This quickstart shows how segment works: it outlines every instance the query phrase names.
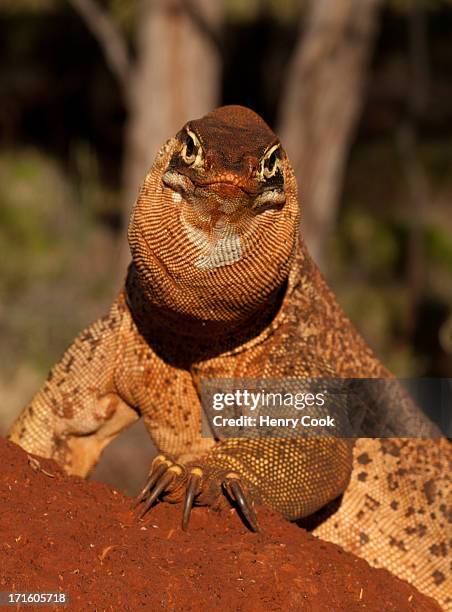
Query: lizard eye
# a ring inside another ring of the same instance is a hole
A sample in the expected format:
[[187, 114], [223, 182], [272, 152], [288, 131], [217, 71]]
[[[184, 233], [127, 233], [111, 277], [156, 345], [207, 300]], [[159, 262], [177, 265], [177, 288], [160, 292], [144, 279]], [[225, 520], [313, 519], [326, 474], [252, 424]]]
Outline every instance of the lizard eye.
[[276, 156], [275, 151], [273, 151], [270, 156], [265, 159], [264, 166], [264, 173], [267, 175], [272, 175], [274, 171], [276, 162]]
[[279, 144], [276, 144], [267, 151], [261, 160], [259, 173], [264, 180], [272, 178], [280, 167], [281, 163], [278, 154]]
[[181, 155], [184, 162], [190, 166], [200, 162], [202, 158], [202, 149], [201, 144], [199, 140], [194, 132], [187, 128], [186, 138], [185, 142], [181, 151]]

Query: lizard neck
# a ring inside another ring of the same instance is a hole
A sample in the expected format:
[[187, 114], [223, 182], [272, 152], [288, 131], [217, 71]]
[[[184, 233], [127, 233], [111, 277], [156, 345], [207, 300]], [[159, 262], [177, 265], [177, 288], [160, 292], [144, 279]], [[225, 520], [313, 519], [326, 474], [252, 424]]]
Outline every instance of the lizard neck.
[[140, 331], [147, 331], [161, 335], [170, 334], [175, 337], [179, 337], [183, 341], [197, 339], [224, 344], [228, 339], [235, 338], [251, 337], [260, 333], [277, 315], [287, 289], [287, 280], [268, 296], [264, 303], [260, 305], [254, 311], [232, 321], [223, 322], [204, 319], [197, 319], [155, 304], [147, 296], [144, 284], [133, 263], [129, 266], [126, 283], [127, 302], [135, 322]]
[[184, 367], [188, 367], [194, 362], [211, 358], [218, 354], [234, 350], [263, 335], [268, 335], [281, 321], [285, 304], [294, 284], [293, 272], [251, 315], [226, 323], [197, 319], [158, 306], [147, 298], [143, 281], [132, 262], [129, 268], [126, 283], [127, 302], [137, 329], [151, 347], [163, 358]]

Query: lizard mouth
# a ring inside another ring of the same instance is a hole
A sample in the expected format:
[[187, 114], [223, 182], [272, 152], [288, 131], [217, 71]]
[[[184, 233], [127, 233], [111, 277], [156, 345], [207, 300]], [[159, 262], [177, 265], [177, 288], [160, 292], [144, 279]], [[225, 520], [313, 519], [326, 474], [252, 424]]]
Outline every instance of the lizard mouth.
[[286, 198], [284, 190], [274, 187], [264, 189], [260, 186], [245, 180], [238, 176], [219, 177], [219, 179], [207, 181], [201, 180], [194, 180], [185, 174], [169, 169], [163, 176], [163, 183], [189, 201], [194, 197], [198, 197], [210, 199], [212, 197], [216, 200], [235, 201], [239, 204], [244, 204], [257, 212], [275, 208], [279, 209], [284, 205]]
[[250, 193], [247, 189], [233, 181], [226, 181], [218, 181], [202, 184], [197, 185], [197, 189], [210, 191], [227, 198], [243, 198], [244, 196], [251, 197], [256, 194]]
[[242, 197], [246, 196], [250, 198], [257, 196], [262, 191], [259, 187], [245, 180], [240, 177], [229, 174], [224, 176], [220, 176], [214, 180], [203, 180], [196, 177], [191, 177], [186, 174], [171, 169], [167, 169], [162, 178], [164, 184], [183, 195], [189, 195], [194, 192], [199, 191], [210, 191], [228, 197]]

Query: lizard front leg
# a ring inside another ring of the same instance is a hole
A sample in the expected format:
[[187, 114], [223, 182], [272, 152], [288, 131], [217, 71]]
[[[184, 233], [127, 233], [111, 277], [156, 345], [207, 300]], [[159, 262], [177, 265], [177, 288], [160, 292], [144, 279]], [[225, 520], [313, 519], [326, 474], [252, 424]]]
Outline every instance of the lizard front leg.
[[182, 501], [185, 497], [182, 526], [186, 528], [192, 504], [216, 506], [225, 491], [239, 507], [252, 529], [257, 530], [257, 523], [250, 500], [267, 506], [281, 513], [289, 520], [300, 518], [311, 514], [339, 495], [345, 490], [350, 477], [352, 461], [352, 441], [328, 438], [310, 439], [297, 438], [289, 439], [274, 438], [244, 439], [222, 440], [197, 461], [191, 461], [186, 464], [173, 463], [164, 456], [157, 457], [152, 466], [149, 478], [138, 499], [138, 503], [145, 501], [141, 514], [142, 516], [161, 494], [168, 501]]
[[122, 430], [138, 418], [137, 412], [121, 398], [115, 384], [115, 373], [121, 348], [120, 344], [121, 330], [128, 311], [121, 295], [107, 316], [97, 321], [80, 334], [66, 352], [60, 362], [55, 365], [44, 384], [13, 425], [8, 437], [27, 451], [45, 457], [55, 459], [68, 473], [86, 476], [96, 463], [104, 447]]
[[[346, 489], [352, 469], [353, 440], [323, 437], [307, 439], [296, 435], [292, 438], [231, 438], [218, 441], [202, 436], [201, 427], [202, 412], [198, 372], [193, 376], [188, 371], [172, 367], [163, 360], [152, 374], [156, 389], [161, 389], [153, 401], [158, 400], [158, 404], [153, 408], [148, 394], [139, 401], [150, 434], [161, 453], [152, 464], [147, 481], [137, 500], [140, 516], [144, 516], [158, 498], [171, 502], [184, 502], [183, 526], [187, 527], [189, 515], [193, 504], [214, 506], [221, 503], [225, 494], [237, 505], [252, 529], [258, 528], [250, 500], [270, 507], [290, 520], [308, 516], [341, 494]], [[234, 359], [222, 362], [224, 371], [233, 376]], [[254, 375], [254, 371], [244, 373]]]

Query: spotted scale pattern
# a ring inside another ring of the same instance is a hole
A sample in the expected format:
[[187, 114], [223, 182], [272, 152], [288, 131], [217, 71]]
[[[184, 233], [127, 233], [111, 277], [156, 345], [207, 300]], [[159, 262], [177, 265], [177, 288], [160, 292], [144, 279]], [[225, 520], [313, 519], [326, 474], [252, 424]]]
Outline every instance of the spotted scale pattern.
[[348, 550], [367, 559], [370, 564], [376, 567], [385, 567], [398, 576], [412, 582], [423, 592], [433, 594], [446, 610], [452, 609], [452, 488], [451, 484], [452, 464], [451, 444], [445, 439], [436, 440], [394, 439], [377, 440], [368, 438], [358, 440], [354, 450], [354, 468], [350, 484], [345, 493], [339, 510], [314, 531], [318, 536], [341, 545]]

